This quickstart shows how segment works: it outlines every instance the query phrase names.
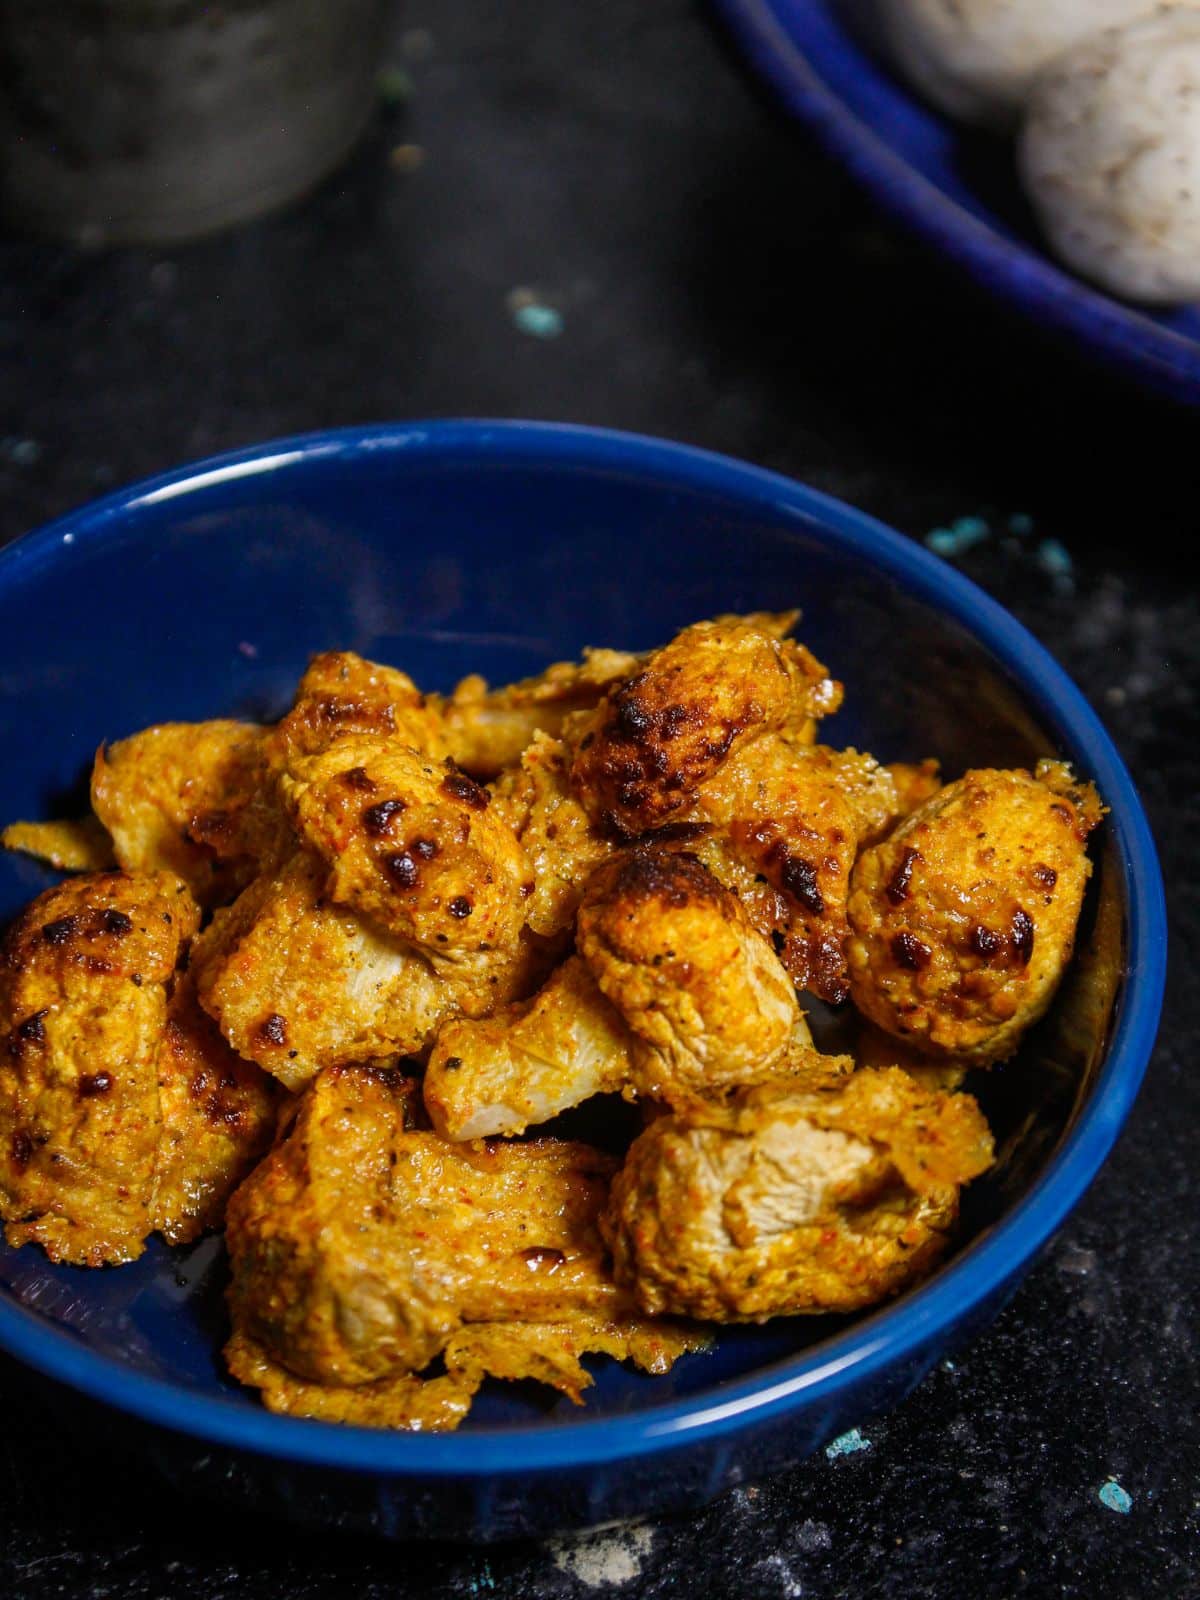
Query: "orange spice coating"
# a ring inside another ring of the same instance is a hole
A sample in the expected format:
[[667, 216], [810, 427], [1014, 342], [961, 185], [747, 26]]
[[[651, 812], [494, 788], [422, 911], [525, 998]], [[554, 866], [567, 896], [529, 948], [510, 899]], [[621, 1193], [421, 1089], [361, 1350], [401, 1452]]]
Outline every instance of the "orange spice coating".
[[231, 899], [261, 872], [269, 870], [289, 852], [289, 828], [275, 800], [265, 763], [266, 730], [252, 724], [219, 719], [200, 723], [169, 723], [149, 728], [98, 750], [90, 786], [93, 809], [111, 836], [118, 865], [129, 871], [171, 871], [183, 879], [203, 906], [216, 905]]
[[308, 1090], [287, 1135], [236, 1193], [229, 1206], [227, 1236], [233, 1274], [229, 1298], [234, 1327], [300, 1378], [339, 1385], [364, 1383], [424, 1368], [466, 1323], [553, 1322], [579, 1314], [609, 1317], [634, 1309], [612, 1281], [597, 1224], [616, 1162], [584, 1145], [551, 1140], [454, 1145], [413, 1126], [416, 1104], [413, 1084], [395, 1074], [359, 1067], [327, 1069]]
[[198, 925], [198, 910], [184, 882], [169, 875], [108, 873], [72, 879], [38, 896], [10, 928], [0, 952], [0, 1207], [10, 1245], [38, 1241], [52, 1259], [91, 1265], [132, 1260], [139, 1255], [152, 1224], [156, 1163], [162, 1124], [156, 1064], [167, 1013], [167, 989], [184, 943]]
[[298, 759], [280, 781], [283, 798], [302, 842], [329, 866], [329, 895], [433, 959], [471, 964], [515, 940], [525, 922], [525, 901], [534, 890], [530, 869], [511, 826], [492, 809], [490, 794], [452, 764], [441, 765], [394, 741], [385, 744], [347, 736], [317, 756]]
[[259, 879], [230, 907], [219, 911], [194, 946], [192, 960], [200, 1001], [237, 1053], [259, 1064], [290, 1089], [298, 1090], [324, 1066], [416, 1054], [430, 1043], [439, 1024], [456, 1015], [482, 1016], [537, 987], [544, 970], [544, 953], [524, 936], [476, 967], [436, 972], [423, 955], [327, 897], [328, 868], [321, 860], [301, 852], [273, 877]]
[[346, 736], [396, 741], [440, 760], [447, 752], [440, 716], [406, 673], [345, 651], [329, 651], [314, 656], [299, 684], [292, 709], [271, 731], [265, 745], [266, 762], [274, 775], [289, 770], [296, 759], [318, 754]]
[[275, 1127], [276, 1099], [274, 1082], [260, 1068], [236, 1055], [198, 1004], [190, 978], [180, 978], [170, 999], [157, 1059], [157, 1071], [161, 1125], [155, 1157], [151, 1225], [172, 1244], [185, 1243], [222, 1224], [227, 1198], [267, 1149]]
[[508, 821], [523, 850], [533, 887], [525, 903], [526, 924], [536, 935], [551, 938], [570, 932], [590, 872], [615, 853], [621, 842], [595, 825], [568, 785], [570, 750], [564, 741], [537, 733], [524, 750], [517, 765], [502, 774], [491, 790], [497, 813]]
[[692, 625], [650, 657], [638, 673], [611, 689], [593, 713], [571, 732], [575, 751], [570, 784], [594, 820], [625, 835], [637, 835], [666, 821], [691, 803], [697, 791], [739, 745], [761, 732], [792, 724], [799, 738], [811, 739], [814, 720], [837, 709], [842, 690], [803, 646], [776, 637], [748, 620], [729, 619]]
[[1086, 853], [1087, 836], [1099, 821], [1103, 810], [1091, 784], [1076, 784], [1063, 764], [1046, 762], [1035, 773], [977, 769], [945, 787], [880, 843], [862, 854], [855, 865], [848, 908], [853, 934], [849, 947], [852, 994], [856, 1006], [879, 1026], [929, 1055], [959, 1057], [976, 1065], [1002, 1059], [1014, 1051], [1024, 1030], [1045, 1012], [1072, 952], [1077, 921], [1090, 866]]
[[794, 989], [767, 941], [753, 928], [740, 902], [695, 858], [684, 853], [646, 847], [628, 852], [598, 869], [590, 878], [577, 921], [577, 946], [601, 990], [644, 1045], [638, 1085], [652, 1095], [670, 1100], [724, 1089], [783, 1056], [799, 1014]]
[[481, 1020], [452, 1020], [440, 1028], [423, 1077], [423, 1102], [437, 1132], [455, 1140], [518, 1134], [599, 1093], [620, 1092], [634, 1081], [639, 1044], [614, 1006], [603, 996], [584, 960], [574, 955], [558, 966], [534, 998], [501, 1009]]
[[459, 1426], [486, 1376], [508, 1381], [535, 1380], [558, 1390], [578, 1406], [594, 1380], [580, 1359], [586, 1354], [602, 1353], [656, 1375], [666, 1373], [681, 1355], [704, 1348], [710, 1339], [698, 1327], [632, 1314], [610, 1317], [580, 1312], [558, 1322], [469, 1323], [450, 1336], [440, 1356], [445, 1371], [434, 1377], [405, 1372], [360, 1385], [334, 1385], [301, 1379], [268, 1357], [260, 1345], [240, 1331], [226, 1345], [225, 1354], [231, 1373], [241, 1382], [260, 1389], [268, 1409], [283, 1414], [363, 1426], [418, 1431], [449, 1431]]
[[430, 704], [440, 717], [449, 755], [462, 768], [478, 778], [493, 778], [517, 762], [538, 733], [550, 737], [560, 735], [568, 718], [594, 707], [609, 684], [634, 672], [639, 658], [625, 652], [603, 649], [586, 650], [582, 663], [557, 662], [535, 677], [491, 689], [478, 674], [464, 678], [449, 697], [431, 696]]
[[945, 1248], [957, 1210], [959, 1186], [987, 1168], [993, 1153], [987, 1125], [970, 1096], [925, 1093], [897, 1069], [841, 1073], [826, 1058], [817, 1057], [808, 1081], [741, 1090], [726, 1104], [658, 1118], [636, 1139], [615, 1182], [604, 1228], [613, 1250], [617, 1281], [633, 1291], [642, 1310], [722, 1321], [759, 1321], [781, 1314], [855, 1311], [889, 1297], [929, 1271]]

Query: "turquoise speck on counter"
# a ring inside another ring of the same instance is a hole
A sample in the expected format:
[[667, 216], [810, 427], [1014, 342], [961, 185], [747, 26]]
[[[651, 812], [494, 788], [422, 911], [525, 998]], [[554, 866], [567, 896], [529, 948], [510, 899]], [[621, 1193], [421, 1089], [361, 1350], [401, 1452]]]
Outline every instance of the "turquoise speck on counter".
[[948, 558], [964, 553], [975, 545], [986, 541], [991, 533], [987, 520], [978, 516], [964, 516], [954, 520], [949, 527], [939, 527], [932, 530], [925, 536], [925, 545], [938, 555]]
[[989, 525], [983, 517], [971, 515], [958, 518], [950, 525], [962, 548], [980, 542], [989, 536]]
[[1042, 569], [1053, 575], [1069, 575], [1073, 569], [1072, 558], [1064, 545], [1056, 539], [1045, 539], [1038, 547], [1037, 556], [1038, 562]]
[[551, 307], [535, 303], [521, 305], [513, 311], [513, 321], [520, 331], [540, 339], [550, 339], [559, 336], [563, 330], [563, 319], [560, 313]]
[[1110, 1478], [1098, 1489], [1098, 1498], [1108, 1509], [1123, 1515], [1129, 1514], [1133, 1505], [1132, 1497], [1115, 1479]]
[[825, 1452], [828, 1459], [833, 1460], [841, 1456], [871, 1449], [871, 1442], [862, 1435], [859, 1429], [855, 1428], [836, 1438], [826, 1447]]

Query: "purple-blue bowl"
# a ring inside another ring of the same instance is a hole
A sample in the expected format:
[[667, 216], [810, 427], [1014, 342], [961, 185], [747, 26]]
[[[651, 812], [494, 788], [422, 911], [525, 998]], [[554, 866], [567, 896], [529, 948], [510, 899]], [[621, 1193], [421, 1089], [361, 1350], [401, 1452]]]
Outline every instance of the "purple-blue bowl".
[[[67, 1424], [100, 1402], [140, 1431], [147, 1450], [179, 1484], [313, 1521], [412, 1535], [490, 1539], [549, 1531], [700, 1503], [730, 1485], [788, 1464], [908, 1392], [940, 1355], [991, 1317], [1097, 1173], [1131, 1106], [1155, 1036], [1165, 969], [1165, 915], [1155, 851], [1133, 783], [1093, 710], [1045, 650], [1010, 615], [942, 562], [856, 511], [784, 478], [690, 448], [616, 433], [519, 423], [466, 422], [379, 426], [285, 440], [190, 466], [115, 494], [20, 540], [0, 553], [0, 749], [0, 819], [69, 812], [97, 743], [161, 719], [279, 712], [310, 651], [345, 646], [402, 666], [431, 688], [478, 668], [496, 680], [532, 671], [591, 642], [647, 647], [693, 618], [736, 609], [804, 606], [803, 638], [848, 682], [847, 704], [828, 734], [886, 757], [937, 754], [951, 770], [1060, 752], [1097, 783], [1110, 809], [1074, 977], [1020, 1058], [983, 1086], [1004, 1157], [995, 1173], [971, 1187], [955, 1256], [925, 1285], [862, 1319], [798, 1319], [722, 1331], [715, 1351], [685, 1358], [667, 1378], [648, 1378], [601, 1360], [583, 1409], [494, 1384], [457, 1435], [389, 1434], [272, 1416], [221, 1371], [223, 1251], [216, 1237], [175, 1252], [156, 1240], [133, 1266], [95, 1271], [50, 1266], [37, 1248], [0, 1249], [0, 1347], [61, 1382]], [[0, 860], [0, 919], [52, 880], [25, 857]]]
[[882, 207], [989, 290], [1043, 326], [1074, 341], [1081, 349], [1180, 402], [1200, 405], [1200, 306], [1154, 309], [1123, 302], [1072, 275], [1049, 255], [1018, 182], [1013, 145], [1001, 138], [957, 125], [910, 90], [865, 46], [849, 19], [849, 0], [713, 0], [756, 72], [790, 113], [804, 124]]

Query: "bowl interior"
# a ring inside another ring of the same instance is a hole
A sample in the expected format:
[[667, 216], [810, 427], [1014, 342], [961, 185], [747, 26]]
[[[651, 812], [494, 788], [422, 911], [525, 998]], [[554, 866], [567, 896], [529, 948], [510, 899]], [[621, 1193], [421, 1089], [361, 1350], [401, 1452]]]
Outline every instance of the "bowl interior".
[[[686, 622], [722, 611], [803, 606], [800, 635], [847, 685], [846, 708], [823, 729], [828, 742], [867, 748], [882, 759], [936, 755], [951, 776], [970, 765], [1027, 764], [1065, 745], [1052, 714], [919, 583], [912, 583], [838, 530], [838, 509], [804, 492], [781, 499], [768, 477], [679, 471], [666, 451], [632, 460], [573, 448], [568, 434], [552, 452], [511, 441], [491, 450], [371, 448], [283, 451], [272, 470], [228, 465], [103, 506], [22, 543], [0, 557], [0, 636], [7, 641], [0, 683], [0, 747], [20, 754], [0, 771], [0, 820], [70, 814], [82, 804], [92, 752], [99, 743], [160, 720], [279, 714], [313, 650], [347, 647], [406, 669], [424, 686], [444, 689], [469, 670], [502, 682], [594, 644], [649, 647]], [[224, 1258], [219, 1238], [177, 1251], [155, 1239], [137, 1264], [94, 1272], [50, 1265], [37, 1247], [0, 1248], [2, 1293], [92, 1348], [138, 1371], [257, 1410], [258, 1398], [228, 1381], [221, 1370]], [[1003, 1156], [996, 1172], [970, 1190], [960, 1249], [989, 1228], [1045, 1168], [1100, 1060], [1119, 998], [1123, 909], [1115, 859], [1098, 862], [1074, 976], [1020, 1058], [981, 1085]], [[716, 1352], [684, 1359], [667, 1378], [648, 1379], [598, 1360], [586, 1415], [619, 1414], [712, 1388], [828, 1338], [844, 1321], [800, 1319], [722, 1332]], [[538, 1390], [491, 1385], [472, 1413], [468, 1428], [577, 1421], [582, 1413]], [[0, 919], [5, 921], [54, 876], [23, 857], [0, 857]]]

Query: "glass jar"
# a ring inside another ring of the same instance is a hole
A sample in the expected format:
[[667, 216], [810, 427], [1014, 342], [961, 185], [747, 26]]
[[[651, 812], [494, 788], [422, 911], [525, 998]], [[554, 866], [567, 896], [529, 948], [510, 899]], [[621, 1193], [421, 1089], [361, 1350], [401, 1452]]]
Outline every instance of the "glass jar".
[[149, 0], [0, 0], [0, 205], [8, 222], [20, 229], [84, 243], [167, 242], [201, 235], [278, 207], [307, 189], [341, 160], [360, 134], [371, 112], [391, 0]]

